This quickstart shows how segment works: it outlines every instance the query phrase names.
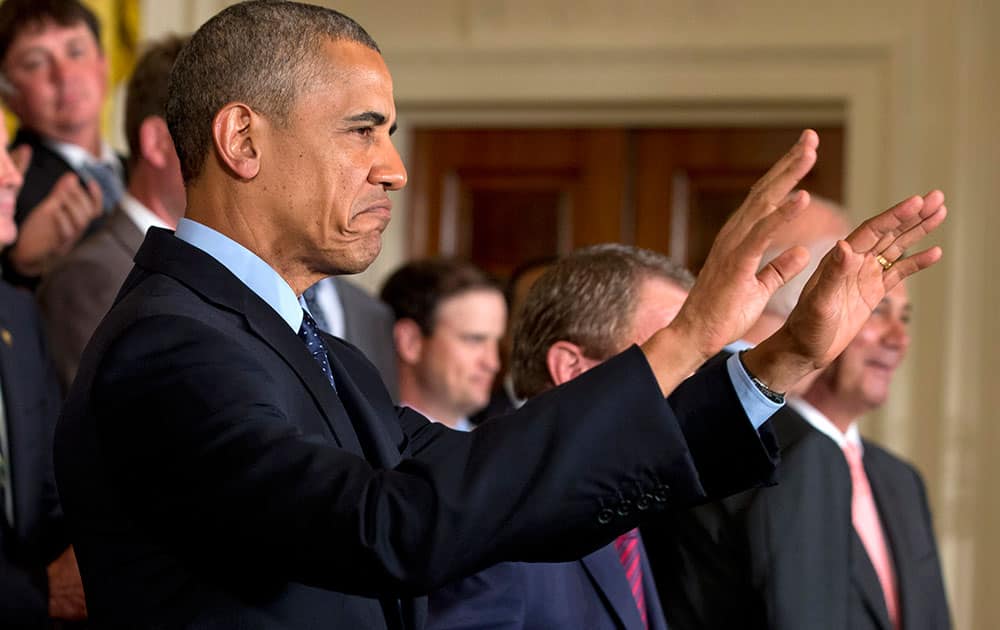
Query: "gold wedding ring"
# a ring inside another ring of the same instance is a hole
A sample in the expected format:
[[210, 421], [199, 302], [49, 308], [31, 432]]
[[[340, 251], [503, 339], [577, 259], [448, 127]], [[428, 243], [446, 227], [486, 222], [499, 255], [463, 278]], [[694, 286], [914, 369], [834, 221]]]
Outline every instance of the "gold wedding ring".
[[875, 257], [876, 261], [881, 265], [884, 271], [888, 271], [892, 267], [893, 263], [888, 260], [880, 254], [876, 254]]

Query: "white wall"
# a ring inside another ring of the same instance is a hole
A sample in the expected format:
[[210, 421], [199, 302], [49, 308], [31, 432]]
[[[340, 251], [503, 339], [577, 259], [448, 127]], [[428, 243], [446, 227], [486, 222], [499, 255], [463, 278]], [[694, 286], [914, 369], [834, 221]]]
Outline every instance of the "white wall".
[[[334, 6], [359, 20], [379, 41], [395, 77], [404, 157], [408, 127], [431, 120], [437, 124], [696, 124], [763, 123], [819, 116], [843, 120], [847, 130], [847, 201], [860, 217], [907, 195], [940, 186], [947, 193], [951, 216], [937, 241], [945, 247], [945, 261], [910, 284], [916, 309], [913, 350], [897, 380], [889, 408], [866, 423], [866, 432], [914, 461], [928, 480], [957, 628], [1000, 628], [1000, 604], [987, 587], [998, 578], [1000, 509], [991, 480], [1000, 477], [1000, 465], [993, 456], [999, 438], [991, 413], [1000, 406], [997, 347], [1000, 282], [989, 282], [998, 265], [989, 253], [1000, 232], [992, 205], [1000, 198], [1000, 118], [993, 111], [1000, 98], [1000, 42], [992, 34], [1000, 24], [1000, 3], [983, 0], [873, 0], [869, 2], [696, 0], [651, 1], [635, 0], [427, 0], [423, 2], [346, 0]], [[227, 3], [223, 0], [187, 0], [169, 4], [144, 0], [145, 29], [150, 34], [192, 28]], [[382, 258], [360, 281], [372, 287], [405, 256], [405, 196], [386, 238]]]

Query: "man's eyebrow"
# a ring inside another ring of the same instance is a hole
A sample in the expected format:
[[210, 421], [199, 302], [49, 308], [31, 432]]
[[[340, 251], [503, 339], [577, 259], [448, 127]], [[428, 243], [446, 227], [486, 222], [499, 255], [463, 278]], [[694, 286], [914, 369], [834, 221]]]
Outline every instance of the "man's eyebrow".
[[[345, 121], [354, 123], [359, 122], [369, 122], [376, 126], [381, 126], [387, 124], [387, 118], [385, 115], [375, 111], [368, 111], [348, 117]], [[396, 131], [397, 127], [396, 123], [394, 121], [389, 130], [389, 134], [391, 135]]]

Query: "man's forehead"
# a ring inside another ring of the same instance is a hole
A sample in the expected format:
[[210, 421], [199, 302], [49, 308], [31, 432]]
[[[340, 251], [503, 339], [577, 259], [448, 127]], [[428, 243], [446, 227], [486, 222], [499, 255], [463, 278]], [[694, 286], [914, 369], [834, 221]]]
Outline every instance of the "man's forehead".
[[316, 62], [318, 66], [314, 74], [318, 87], [328, 87], [346, 105], [345, 118], [369, 116], [373, 113], [385, 117], [385, 122], [394, 123], [395, 111], [391, 76], [380, 54], [371, 48], [348, 40], [328, 40], [324, 44]]
[[11, 44], [11, 51], [16, 47], [36, 43], [39, 38], [66, 39], [81, 37], [96, 42], [92, 32], [85, 22], [81, 21], [66, 25], [61, 24], [50, 18], [43, 18], [25, 24], [16, 34]]

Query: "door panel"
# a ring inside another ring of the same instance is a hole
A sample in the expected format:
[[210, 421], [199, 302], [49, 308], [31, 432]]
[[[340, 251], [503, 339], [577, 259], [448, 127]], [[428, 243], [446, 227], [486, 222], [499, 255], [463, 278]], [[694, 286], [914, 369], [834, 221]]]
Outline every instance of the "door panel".
[[[566, 252], [583, 245], [610, 241], [625, 242], [667, 253], [696, 272], [702, 265], [715, 234], [752, 185], [795, 140], [802, 129], [792, 128], [624, 129], [419, 129], [414, 136], [410, 256], [453, 255], [465, 257], [503, 279], [521, 261]], [[843, 185], [843, 129], [838, 127], [818, 128], [822, 140], [819, 163], [803, 182], [803, 188], [839, 202]]]

